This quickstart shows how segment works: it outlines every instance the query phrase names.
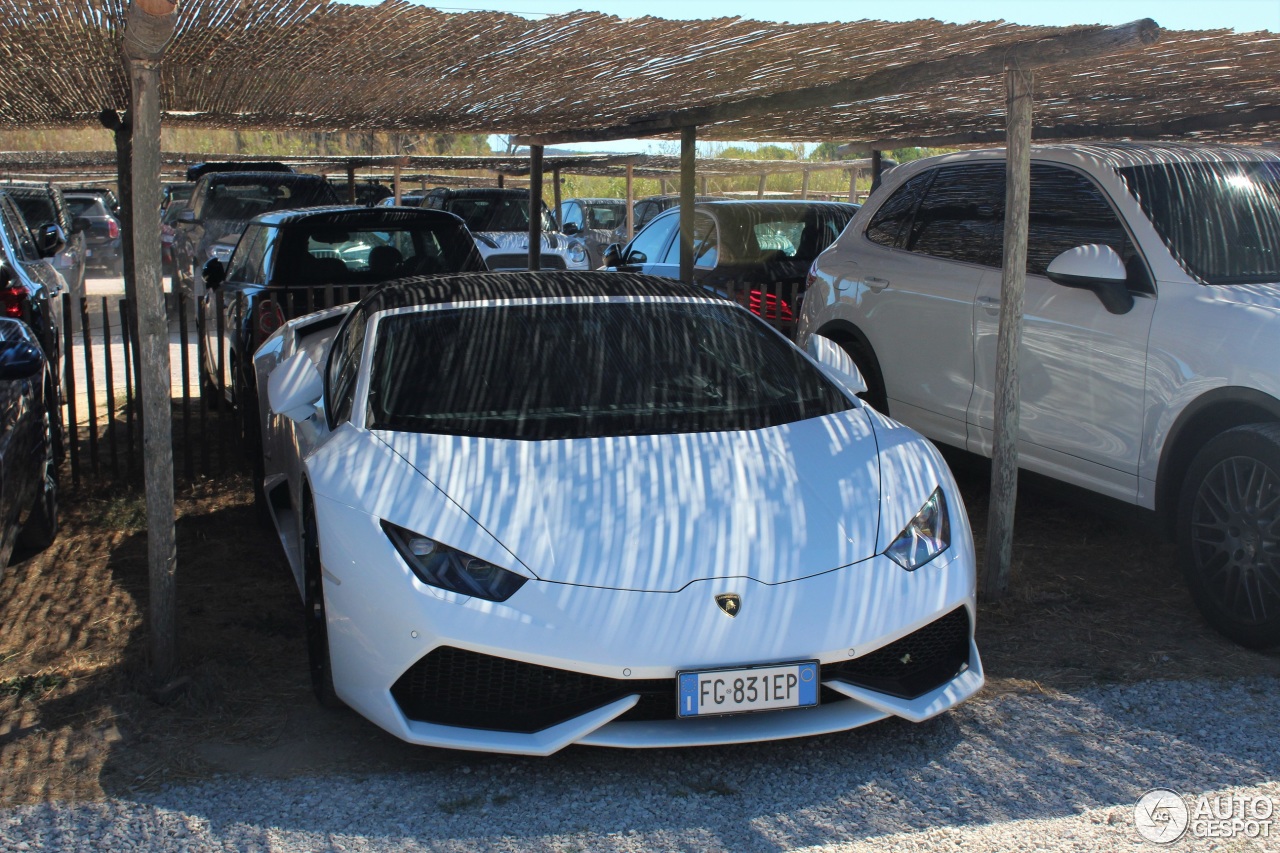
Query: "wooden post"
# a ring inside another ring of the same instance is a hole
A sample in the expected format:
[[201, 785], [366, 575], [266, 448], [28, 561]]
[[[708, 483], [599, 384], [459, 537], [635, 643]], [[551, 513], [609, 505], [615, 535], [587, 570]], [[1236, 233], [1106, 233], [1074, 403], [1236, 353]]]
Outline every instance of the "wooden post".
[[757, 198], [763, 198], [764, 196], [767, 178], [767, 173], [763, 173], [759, 176], [757, 194]]
[[702, 176], [699, 180], [700, 192], [703, 196], [708, 195], [708, 184], [709, 178], [706, 176]]
[[356, 200], [356, 164], [350, 160], [347, 165], [347, 180], [348, 204], [355, 204]]
[[626, 176], [625, 180], [626, 190], [626, 232], [628, 242], [634, 235], [634, 198], [633, 175], [633, 163], [628, 162], [626, 166]]
[[857, 169], [849, 169], [849, 180], [848, 201], [852, 203], [856, 202], [856, 189]]
[[[122, 272], [126, 299], [133, 305], [137, 305], [136, 273], [133, 236], [134, 232], [132, 214], [133, 182], [132, 177], [132, 126], [127, 116], [122, 117], [117, 110], [110, 109], [101, 111], [99, 116], [100, 124], [113, 131], [117, 162], [117, 184], [119, 192], [122, 263]], [[137, 314], [134, 310], [129, 317], [129, 333], [131, 338], [134, 387], [140, 387], [142, 382], [137, 321]], [[83, 280], [77, 296], [81, 298], [88, 298]]]
[[[147, 520], [152, 685], [158, 698], [168, 700], [181, 683], [175, 680], [177, 660], [176, 613], [176, 551], [171, 409], [171, 384], [168, 325], [163, 301], [160, 244], [156, 239], [143, 239], [135, 246], [137, 309], [143, 382], [141, 386]], [[159, 233], [160, 161], [160, 62], [175, 25], [176, 3], [169, 0], [133, 0], [129, 6], [122, 48], [130, 85], [130, 118], [134, 129], [132, 156], [134, 183], [132, 205], [136, 234], [155, 235]]]
[[681, 170], [679, 215], [680, 249], [679, 254], [680, 280], [688, 285], [693, 283], [694, 262], [693, 251], [694, 210], [696, 183], [696, 127], [687, 126], [681, 129]]
[[532, 271], [540, 270], [540, 251], [542, 239], [541, 225], [543, 180], [543, 145], [531, 145], [530, 150], [529, 224], [528, 243], [528, 268]]
[[403, 168], [398, 160], [393, 167], [393, 201], [395, 205], [401, 204], [402, 190], [401, 173]]
[[1013, 525], [1017, 490], [1019, 414], [1019, 382], [1017, 362], [1022, 330], [1029, 216], [1030, 144], [1032, 117], [1032, 87], [1031, 72], [1012, 67], [1006, 69], [1007, 105], [1007, 131], [1006, 192], [1002, 279], [995, 382], [993, 450], [985, 561], [982, 594], [988, 600], [996, 600], [1006, 595], [1010, 586]]
[[502, 173], [498, 173], [497, 178], [497, 186], [499, 189], [504, 188], [504, 177]]
[[557, 231], [562, 230], [563, 224], [561, 220], [561, 184], [560, 169], [557, 167], [552, 170], [553, 180], [553, 203], [554, 201], [553, 213]]
[[802, 200], [808, 199], [810, 176], [810, 171], [806, 169], [802, 171], [802, 179], [801, 196]]
[[883, 170], [883, 159], [882, 152], [877, 149], [871, 152], [872, 178], [870, 189], [873, 192], [877, 189], [881, 182]]

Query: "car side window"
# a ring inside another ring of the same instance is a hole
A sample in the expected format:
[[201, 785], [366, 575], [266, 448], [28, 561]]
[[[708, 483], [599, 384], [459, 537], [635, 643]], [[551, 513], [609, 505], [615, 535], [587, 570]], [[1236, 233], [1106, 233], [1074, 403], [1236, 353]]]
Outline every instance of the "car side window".
[[890, 198], [877, 210], [865, 232], [867, 239], [878, 244], [891, 247], [899, 247], [921, 199], [937, 171], [930, 170], [912, 178], [896, 190]]
[[34, 261], [40, 258], [24, 220], [10, 199], [6, 197], [1, 200], [0, 209], [4, 218], [6, 227], [14, 244], [15, 249], [23, 260]]
[[367, 318], [363, 312], [354, 311], [349, 320], [340, 331], [338, 339], [334, 342], [328, 370], [327, 398], [332, 401], [329, 406], [329, 425], [332, 430], [339, 424], [350, 419], [359, 367], [364, 345]]
[[658, 206], [652, 202], [637, 203], [634, 209], [633, 216], [633, 226], [637, 232], [647, 224], [659, 211]]
[[905, 247], [910, 251], [945, 259], [990, 266], [999, 266], [1003, 234], [1003, 208], [1005, 188], [1004, 163], [994, 162], [939, 168], [911, 223]]
[[581, 230], [584, 226], [583, 212], [581, 206], [573, 202], [565, 202], [561, 207], [562, 227], [570, 224], [575, 225]]
[[1084, 175], [1070, 169], [1042, 163], [1031, 165], [1031, 186], [1027, 256], [1027, 274], [1044, 275], [1049, 263], [1061, 253], [1081, 245], [1104, 244], [1115, 250], [1132, 271], [1136, 251], [1122, 223], [1099, 188]]
[[[656, 263], [661, 262], [669, 240], [680, 224], [677, 216], [673, 214], [659, 217], [637, 235], [627, 247], [624, 256], [624, 263]], [[644, 257], [643, 261], [634, 257], [641, 253]]]
[[[715, 221], [709, 216], [702, 213], [695, 213], [695, 220], [693, 242], [695, 267], [709, 269], [715, 267], [718, 256], [718, 235]], [[680, 241], [677, 239], [672, 241], [662, 262], [669, 264], [679, 264], [680, 248]], [[678, 221], [678, 214], [674, 219]]]
[[263, 261], [267, 240], [267, 228], [263, 226], [252, 226], [245, 231], [228, 263], [226, 278], [231, 281], [253, 284], [265, 283], [262, 273], [263, 269]]

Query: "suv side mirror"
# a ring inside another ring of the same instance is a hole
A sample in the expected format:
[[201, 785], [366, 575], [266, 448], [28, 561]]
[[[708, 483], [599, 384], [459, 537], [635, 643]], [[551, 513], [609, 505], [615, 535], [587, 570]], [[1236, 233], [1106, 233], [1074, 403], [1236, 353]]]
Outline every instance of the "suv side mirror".
[[570, 236], [574, 235], [580, 232], [580, 227], [575, 223], [565, 223], [560, 229], [563, 234]]
[[33, 238], [36, 244], [38, 253], [45, 258], [54, 256], [67, 244], [66, 236], [61, 226], [55, 223], [50, 223], [33, 230]]
[[1066, 287], [1091, 290], [1109, 313], [1120, 315], [1126, 314], [1133, 308], [1134, 299], [1127, 286], [1128, 275], [1123, 259], [1109, 246], [1100, 244], [1081, 245], [1064, 252], [1052, 260], [1046, 271], [1046, 275], [1053, 283]]
[[216, 258], [212, 258], [206, 262], [202, 268], [202, 278], [206, 287], [211, 288], [215, 288], [226, 280], [226, 271], [224, 266], [221, 261]]
[[298, 422], [304, 421], [314, 415], [323, 393], [323, 376], [305, 351], [296, 353], [282, 362], [269, 374], [267, 392], [270, 411]]
[[621, 246], [617, 243], [611, 243], [603, 250], [602, 260], [603, 266], [612, 268], [621, 265]]

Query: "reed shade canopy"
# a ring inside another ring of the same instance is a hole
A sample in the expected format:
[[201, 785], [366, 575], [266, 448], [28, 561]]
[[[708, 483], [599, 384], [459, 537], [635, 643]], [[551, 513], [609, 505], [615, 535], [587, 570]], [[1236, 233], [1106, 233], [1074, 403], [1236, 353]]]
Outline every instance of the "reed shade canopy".
[[[789, 107], [697, 122], [699, 139], [873, 142], [880, 149], [903, 139], [922, 145], [933, 139], [1000, 139], [1004, 130], [1003, 76], [999, 68], [975, 77], [968, 59], [1017, 53], [1039, 39], [1100, 29], [1014, 26], [1003, 22], [943, 23], [932, 20], [791, 25], [737, 19], [679, 21], [578, 12], [532, 20], [494, 12], [450, 13], [397, 0], [370, 7], [315, 0], [184, 0], [161, 70], [162, 121], [236, 128], [514, 134], [537, 145], [577, 139], [677, 135], [689, 116], [711, 116], [721, 107], [863, 79], [883, 81], [875, 97], [847, 102], [784, 98]], [[1144, 134], [1246, 142], [1275, 139], [1280, 121], [1280, 35], [1213, 31], [1159, 31], [1155, 43], [1137, 43], [1104, 56], [1042, 68], [1035, 75], [1036, 130], [1066, 128], [1078, 138]], [[128, 107], [127, 81], [119, 57], [126, 0], [0, 0], [5, 56], [0, 65], [0, 127], [95, 125], [102, 109]], [[924, 62], [938, 73], [926, 78], [910, 73]]]

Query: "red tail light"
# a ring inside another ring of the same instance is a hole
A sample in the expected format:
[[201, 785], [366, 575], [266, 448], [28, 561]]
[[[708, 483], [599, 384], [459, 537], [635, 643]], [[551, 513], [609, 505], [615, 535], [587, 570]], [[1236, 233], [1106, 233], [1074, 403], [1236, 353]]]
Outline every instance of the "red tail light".
[[119, 237], [120, 231], [118, 222], [114, 219], [108, 219], [108, 236], [112, 239]]
[[28, 301], [27, 291], [21, 287], [9, 287], [0, 290], [0, 312], [6, 317], [22, 319], [25, 315]]
[[748, 308], [753, 313], [766, 319], [779, 319], [785, 321], [793, 321], [794, 317], [791, 307], [786, 301], [771, 293], [763, 293], [759, 290], [752, 290], [749, 294]]
[[257, 321], [256, 325], [259, 343], [268, 337], [286, 321], [281, 308], [274, 302], [264, 298], [257, 303]]

